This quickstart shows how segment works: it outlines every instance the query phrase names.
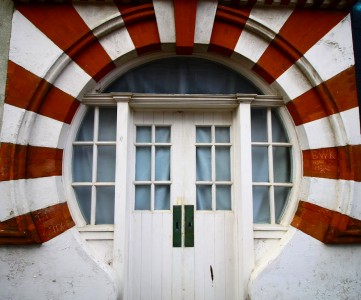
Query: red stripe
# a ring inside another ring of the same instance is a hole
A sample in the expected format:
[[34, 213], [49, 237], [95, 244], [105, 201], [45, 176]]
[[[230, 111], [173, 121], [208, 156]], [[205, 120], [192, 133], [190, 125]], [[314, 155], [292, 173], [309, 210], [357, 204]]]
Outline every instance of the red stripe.
[[8, 79], [6, 87], [6, 97], [5, 102], [11, 105], [41, 114], [42, 115], [66, 123], [70, 123], [79, 105], [79, 101], [73, 97], [47, 82], [9, 60], [8, 69]]
[[187, 1], [179, 0], [174, 0], [175, 29], [176, 31], [176, 50], [177, 54], [186, 55], [192, 54], [194, 45], [194, 39], [196, 20], [197, 4], [197, 0], [191, 0]]
[[55, 237], [76, 225], [75, 224], [72, 219], [67, 203], [61, 203], [49, 207], [37, 210], [33, 212], [27, 213], [2, 222], [0, 222], [0, 245], [12, 245], [35, 244], [43, 243]]
[[352, 180], [361, 182], [361, 145], [349, 146], [345, 146], [308, 150], [302, 151], [303, 155], [303, 170], [304, 176], [325, 178], [334, 179]]
[[149, 52], [161, 50], [159, 33], [158, 31], [153, 4], [145, 4], [139, 6], [121, 5], [117, 5], [120, 11], [126, 27], [135, 46], [138, 54], [139, 55]]
[[34, 178], [53, 176], [58, 176], [62, 175], [62, 162], [63, 150], [54, 148], [39, 147], [27, 145], [28, 146], [6, 143], [2, 143], [0, 150], [0, 181]]
[[91, 76], [96, 80], [98, 80], [115, 67], [111, 59], [72, 5], [67, 4], [55, 5], [44, 4], [39, 6], [23, 5], [17, 5], [16, 8], [40, 30], [60, 48], [65, 52]]
[[281, 75], [301, 57], [318, 41], [343, 19], [348, 13], [348, 11], [332, 11], [316, 10], [296, 9], [287, 20], [274, 40], [270, 44], [257, 63], [253, 70], [261, 76], [267, 75], [263, 78], [270, 84]]
[[357, 244], [361, 243], [361, 221], [356, 219], [332, 210], [324, 208], [308, 202], [300, 201], [299, 206], [292, 222], [291, 225], [320, 241], [329, 244]]
[[243, 29], [249, 17], [250, 12], [253, 7], [233, 8], [227, 7], [219, 5], [216, 13], [209, 47], [208, 51], [212, 52], [216, 52], [226, 56], [231, 56], [237, 43]]
[[301, 95], [286, 105], [294, 121], [296, 126], [323, 118], [327, 116], [354, 108], [358, 106], [357, 93], [354, 67], [352, 66], [333, 77], [325, 82]]

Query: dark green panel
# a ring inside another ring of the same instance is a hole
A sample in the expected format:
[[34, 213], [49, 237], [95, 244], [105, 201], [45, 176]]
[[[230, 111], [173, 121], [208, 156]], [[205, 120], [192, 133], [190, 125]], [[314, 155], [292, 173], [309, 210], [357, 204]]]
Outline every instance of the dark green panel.
[[184, 223], [185, 231], [184, 229], [185, 235], [184, 246], [187, 247], [194, 247], [194, 205], [185, 205], [184, 210], [185, 208], [185, 225]]
[[173, 208], [173, 247], [181, 247], [182, 245], [182, 206], [178, 205], [174, 205]]

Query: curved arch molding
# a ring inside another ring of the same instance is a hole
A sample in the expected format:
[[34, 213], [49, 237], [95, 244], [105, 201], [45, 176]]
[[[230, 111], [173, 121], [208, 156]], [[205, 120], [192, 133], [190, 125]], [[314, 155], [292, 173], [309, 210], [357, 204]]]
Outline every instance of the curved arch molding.
[[[224, 6], [216, 1], [155, 1], [139, 5], [113, 2], [105, 6], [89, 4], [83, 5], [77, 3], [52, 5], [48, 4], [34, 5], [17, 3], [13, 18], [3, 122], [1, 133], [0, 166], [0, 192], [2, 203], [0, 214], [0, 244], [20, 244], [45, 242], [74, 226], [65, 198], [61, 179], [63, 151], [68, 129], [84, 93], [94, 87], [99, 80], [126, 61], [155, 52], [166, 52], [184, 55], [204, 53], [225, 57], [254, 73], [285, 99], [286, 106], [295, 124], [303, 156], [303, 176], [298, 197], [299, 206], [292, 223], [295, 227], [325, 243], [361, 243], [361, 237], [361, 140], [349, 11], [345, 8], [338, 10], [304, 9], [305, 1], [298, 1], [296, 6], [290, 6], [288, 1], [281, 1], [282, 7], [267, 9], [274, 1], [267, 1], [264, 6], [253, 6], [258, 1], [248, 2], [244, 7], [224, 1]], [[341, 1], [329, 1], [334, 5], [340, 5]], [[315, 1], [312, 5], [322, 5], [322, 1]]]

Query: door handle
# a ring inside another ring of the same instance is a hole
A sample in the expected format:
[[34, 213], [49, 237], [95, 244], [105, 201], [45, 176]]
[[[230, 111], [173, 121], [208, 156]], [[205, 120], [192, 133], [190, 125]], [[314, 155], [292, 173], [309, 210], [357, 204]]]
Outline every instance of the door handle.
[[185, 235], [184, 244], [185, 247], [194, 247], [194, 205], [186, 205], [184, 206], [185, 214], [185, 226], [184, 231]]
[[173, 247], [182, 247], [182, 206], [180, 205], [174, 205], [173, 208]]

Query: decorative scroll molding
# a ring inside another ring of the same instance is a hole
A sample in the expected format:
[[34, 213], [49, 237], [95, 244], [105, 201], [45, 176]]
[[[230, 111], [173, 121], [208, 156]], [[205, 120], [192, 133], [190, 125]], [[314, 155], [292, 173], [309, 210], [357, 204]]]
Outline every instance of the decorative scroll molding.
[[299, 206], [291, 225], [320, 241], [327, 244], [361, 244], [361, 221], [335, 211], [330, 210], [308, 202], [300, 201]]
[[10, 245], [33, 244], [41, 244], [59, 235], [74, 226], [75, 226], [70, 214], [67, 203], [61, 203], [45, 208], [41, 209], [22, 215], [13, 218], [2, 222], [0, 222], [0, 245]]

